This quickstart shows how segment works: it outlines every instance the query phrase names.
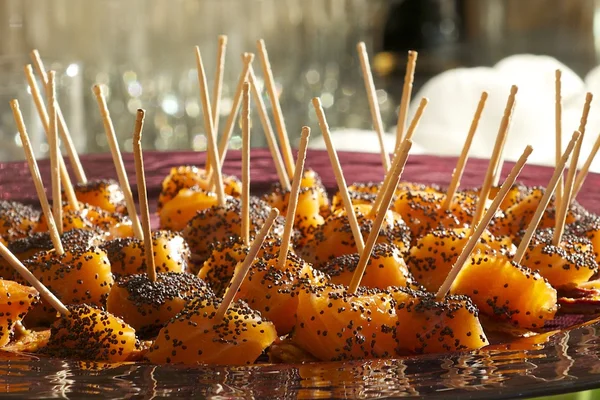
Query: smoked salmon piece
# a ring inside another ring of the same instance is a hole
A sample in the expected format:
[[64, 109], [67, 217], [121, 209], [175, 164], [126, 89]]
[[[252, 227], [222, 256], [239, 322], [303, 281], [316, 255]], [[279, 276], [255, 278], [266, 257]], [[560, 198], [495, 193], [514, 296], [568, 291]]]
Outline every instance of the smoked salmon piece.
[[209, 208], [218, 204], [218, 199], [215, 193], [205, 191], [196, 187], [182, 189], [160, 209], [159, 213], [160, 229], [179, 231], [184, 229], [188, 222], [195, 216], [198, 211]]
[[[204, 210], [199, 211], [195, 217], [190, 220], [188, 224], [182, 232], [183, 237], [189, 244], [194, 262], [201, 265], [210, 255], [211, 251], [211, 245], [218, 242], [224, 242], [233, 237], [240, 237], [241, 227], [241, 203], [239, 199], [229, 198], [224, 206], [214, 206]], [[253, 197], [250, 200], [250, 235], [253, 237], [260, 229], [264, 224], [268, 217], [271, 208], [265, 202]], [[283, 232], [284, 218], [278, 217], [270, 233], [275, 236], [280, 236]]]
[[302, 179], [300, 184], [301, 188], [311, 188], [315, 191], [318, 201], [321, 216], [325, 218], [330, 214], [331, 210], [331, 206], [328, 195], [320, 177], [315, 171], [309, 168], [305, 168], [303, 172]]
[[[382, 184], [381, 182], [368, 182], [364, 183], [354, 183], [348, 187], [348, 190], [352, 203], [357, 205], [362, 204], [372, 205]], [[397, 187], [396, 191], [396, 195], [402, 191], [413, 190], [436, 193], [441, 193], [441, 189], [436, 185], [427, 185], [408, 182], [400, 182]], [[332, 199], [332, 211], [336, 211], [344, 208], [339, 192], [336, 192]]]
[[137, 347], [136, 331], [121, 319], [105, 311], [86, 304], [66, 306], [71, 313], [67, 316], [62, 316], [52, 325], [50, 337], [47, 345], [41, 351], [52, 356], [63, 358], [71, 358], [83, 360], [117, 362], [126, 361], [130, 355], [136, 351]]
[[[120, 237], [128, 237], [133, 236], [133, 232], [131, 220], [128, 217], [118, 213], [110, 213], [98, 207], [87, 204], [80, 203], [80, 209], [76, 210], [70, 205], [65, 203], [63, 206], [63, 230], [66, 231], [74, 229], [99, 230], [103, 231], [107, 233], [108, 239]], [[42, 215], [38, 224], [35, 229], [35, 232], [46, 232], [48, 228], [44, 215]]]
[[271, 258], [257, 258], [251, 267], [235, 298], [243, 300], [252, 308], [260, 312], [263, 317], [273, 322], [279, 335], [284, 335], [291, 331], [295, 323], [295, 316], [298, 306], [298, 297], [300, 292], [326, 283], [329, 279], [318, 271], [312, 268], [312, 266], [292, 253], [288, 253], [288, 257], [282, 269], [277, 267], [277, 257]]
[[347, 293], [347, 287], [338, 285], [325, 285], [300, 291], [297, 312], [297, 320], [292, 339], [296, 345], [321, 361], [338, 361], [371, 358], [385, 358], [394, 356], [396, 352], [395, 328], [397, 323], [396, 306], [392, 296], [384, 291], [360, 289], [358, 294]]
[[[48, 232], [33, 233], [26, 237], [10, 242], [7, 247], [20, 261], [24, 261], [32, 257], [39, 252], [44, 251], [52, 250], [54, 245]], [[60, 238], [64, 249], [76, 248], [85, 249], [98, 246], [104, 242], [106, 235], [100, 231], [77, 229], [73, 229], [63, 233]], [[20, 275], [2, 258], [0, 258], [0, 276], [6, 279], [12, 279], [24, 282]]]
[[[110, 264], [107, 254], [103, 250], [94, 247], [89, 249], [72, 248], [59, 257], [53, 250], [40, 252], [24, 262], [26, 266], [38, 280], [54, 293], [65, 305], [86, 304], [97, 307], [103, 307], [114, 282]], [[37, 305], [27, 316], [26, 322], [32, 326], [42, 325], [56, 320], [56, 313], [52, 307], [44, 301]]]
[[125, 276], [117, 280], [110, 291], [107, 301], [107, 311], [116, 316], [120, 317], [135, 329], [140, 337], [154, 337], [162, 327], [180, 312], [188, 302], [196, 298], [210, 298], [214, 297], [212, 290], [200, 279], [194, 275], [187, 273], [164, 272], [156, 274], [156, 281], [151, 281], [146, 274], [141, 274]]
[[[385, 289], [389, 286], [416, 287], [417, 283], [408, 269], [400, 252], [395, 246], [387, 243], [377, 243], [374, 247], [363, 276], [360, 285], [369, 288], [374, 288]], [[336, 284], [349, 286], [359, 261], [360, 255], [356, 253], [349, 255], [345, 255], [335, 258], [324, 266], [321, 271], [329, 276], [332, 283]]]
[[[100, 179], [98, 180], [90, 180], [84, 183], [76, 183], [74, 186], [74, 191], [79, 202], [98, 207], [110, 213], [117, 213], [126, 214], [127, 210], [125, 202], [125, 196], [119, 185], [115, 180], [109, 179]], [[66, 201], [64, 194], [62, 199]]]
[[277, 333], [273, 324], [261, 317], [260, 313], [252, 309], [242, 301], [237, 301], [231, 304], [222, 320], [215, 320], [215, 316], [220, 303], [219, 299], [197, 299], [188, 303], [186, 307], [161, 330], [146, 356], [149, 361], [156, 364], [173, 363], [188, 364], [245, 365], [252, 364], [262, 353], [269, 346], [277, 339]]
[[577, 237], [585, 237], [590, 240], [594, 254], [597, 263], [600, 263], [600, 217], [591, 214], [583, 215], [580, 220], [566, 226], [565, 233], [574, 235]]
[[538, 330], [542, 328], [546, 321], [553, 319], [557, 309], [557, 292], [540, 274], [513, 262], [501, 255], [492, 255], [476, 254], [467, 262], [458, 275], [451, 288], [451, 294], [460, 294], [469, 296], [482, 313], [498, 321], [504, 322], [521, 329]]
[[[419, 238], [411, 249], [406, 259], [410, 271], [418, 283], [431, 292], [437, 292], [449, 273], [469, 239], [471, 230], [467, 228], [456, 228], [454, 229], [437, 229]], [[499, 240], [485, 230], [475, 249], [475, 253], [492, 254], [497, 253], [511, 255], [517, 250], [509, 238], [503, 238]]]
[[[357, 253], [357, 249], [345, 210], [340, 210], [333, 213], [326, 220], [324, 224], [319, 226], [315, 231], [313, 238], [309, 240], [306, 246], [297, 249], [297, 253], [306, 260], [319, 268], [335, 258], [343, 255]], [[395, 212], [388, 210], [378, 237], [377, 242], [394, 244], [403, 253], [409, 250], [411, 239], [409, 229]], [[371, 205], [355, 205], [355, 212], [364, 240], [366, 241], [372, 226], [374, 218], [369, 217], [369, 213], [371, 209]]]
[[31, 309], [39, 300], [38, 291], [31, 287], [22, 285], [13, 281], [0, 279], [0, 347], [3, 347], [9, 343], [14, 326], [18, 322], [22, 320]]
[[[529, 189], [528, 193], [519, 201], [504, 210], [504, 215], [496, 218], [490, 226], [490, 231], [497, 236], [506, 236], [519, 237], [519, 233], [527, 229], [543, 195], [545, 192], [545, 188], [535, 187]], [[553, 198], [543, 215], [538, 227], [540, 229], [554, 227], [556, 210]], [[570, 206], [566, 219], [566, 223], [569, 224], [579, 219], [580, 206], [576, 204]]]
[[[228, 285], [232, 278], [237, 265], [244, 260], [249, 251], [249, 247], [243, 244], [241, 238], [237, 237], [225, 242], [219, 242], [214, 245], [211, 254], [201, 267], [198, 273], [198, 277], [207, 283], [212, 289], [218, 297], [223, 297]], [[280, 238], [267, 237], [257, 254], [257, 258], [264, 258], [271, 259], [277, 257], [280, 249]]]
[[[183, 237], [178, 233], [170, 231], [161, 230], [152, 232], [152, 242], [155, 264], [157, 272], [177, 272], [179, 273], [188, 271], [188, 265], [190, 261], [190, 249]], [[147, 271], [146, 259], [143, 240], [131, 237], [115, 239], [104, 243], [100, 246], [106, 253], [110, 262], [112, 272], [115, 277], [119, 277], [129, 275], [139, 274]]]
[[[317, 227], [324, 223], [324, 219], [321, 213], [320, 193], [316, 187], [300, 188], [294, 221], [294, 229], [298, 232], [294, 237], [295, 246], [303, 246], [312, 238]], [[279, 188], [262, 197], [271, 207], [278, 208], [280, 215], [286, 215], [288, 207], [290, 192], [288, 191], [284, 192]]]
[[451, 295], [439, 301], [433, 293], [412, 290], [408, 288], [389, 288], [389, 292], [395, 301], [398, 323], [396, 327], [396, 336], [399, 354], [413, 354], [436, 353], [476, 350], [489, 344], [478, 317], [478, 310], [468, 297]]
[[[530, 189], [522, 183], [518, 182], [512, 185], [506, 196], [500, 204], [499, 209], [504, 210], [519, 202], [526, 196]], [[493, 186], [490, 191], [488, 199], [492, 200], [495, 198], [501, 187], [499, 186]], [[461, 191], [479, 197], [480, 195], [481, 188], [475, 188]]]
[[393, 209], [398, 213], [410, 228], [413, 238], [416, 239], [435, 229], [454, 228], [459, 228], [468, 226], [471, 222], [476, 206], [478, 200], [474, 195], [470, 195], [463, 192], [458, 192], [454, 197], [449, 209], [445, 211], [442, 207], [445, 200], [445, 194], [437, 192], [425, 191], [404, 190], [397, 193], [397, 197], [394, 203]]
[[[208, 176], [205, 170], [194, 166], [180, 166], [171, 168], [169, 175], [164, 178], [161, 185], [161, 192], [159, 196], [157, 210], [160, 212], [165, 205], [172, 199], [183, 189], [188, 189], [195, 187], [206, 192], [210, 191], [213, 183], [209, 181]], [[224, 176], [223, 183], [225, 193], [234, 197], [240, 197], [241, 193], [241, 183], [235, 176]]]
[[39, 220], [41, 213], [30, 206], [17, 202], [4, 200], [0, 200], [0, 236], [6, 244], [13, 240], [27, 236], [32, 231], [33, 231]]
[[552, 241], [554, 230], [550, 228], [537, 231], [528, 246], [521, 263], [532, 270], [536, 270], [554, 287], [558, 289], [576, 286], [588, 281], [598, 272], [598, 266], [592, 244], [586, 237], [578, 237], [572, 234], [562, 234], [561, 243], [557, 246], [553, 245]]

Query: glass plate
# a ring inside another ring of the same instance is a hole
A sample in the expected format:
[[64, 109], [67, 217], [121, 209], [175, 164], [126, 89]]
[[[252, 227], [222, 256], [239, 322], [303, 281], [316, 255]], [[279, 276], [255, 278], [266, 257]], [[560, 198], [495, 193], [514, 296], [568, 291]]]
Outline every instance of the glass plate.
[[[359, 398], [425, 396], [429, 398], [498, 399], [544, 395], [583, 390], [600, 386], [600, 322], [592, 321], [552, 335], [544, 343], [536, 344], [529, 340], [521, 340], [475, 352], [421, 356], [384, 360], [370, 360], [341, 363], [313, 363], [301, 365], [264, 364], [245, 367], [190, 367], [142, 364], [103, 364], [44, 358], [23, 354], [0, 353], [0, 391], [10, 396], [43, 397], [84, 397], [94, 396], [107, 398], [141, 396], [147, 398], [168, 396], [230, 398]], [[203, 165], [204, 154], [191, 152], [165, 153], [148, 152], [145, 156], [149, 192], [153, 205], [160, 189], [160, 182], [172, 166], [187, 164]], [[410, 157], [404, 180], [443, 184], [448, 182], [456, 159], [428, 156]], [[34, 191], [26, 166], [22, 163], [0, 163], [0, 197], [34, 202]], [[379, 156], [375, 154], [339, 153], [348, 182], [380, 180], [382, 173]], [[252, 152], [252, 187], [257, 193], [266, 190], [276, 177], [268, 152], [260, 149]], [[108, 155], [83, 156], [83, 162], [90, 179], [115, 176]], [[335, 185], [327, 155], [320, 151], [311, 151], [306, 162], [320, 174], [326, 187], [333, 189]], [[525, 184], [545, 185], [553, 171], [548, 167], [526, 166], [520, 178]], [[482, 180], [487, 160], [471, 160], [463, 178], [463, 187], [475, 186]], [[580, 202], [591, 211], [600, 211], [600, 194], [582, 189]], [[230, 151], [225, 167], [225, 173], [239, 173], [240, 153]], [[555, 329], [583, 321], [582, 315], [555, 320], [547, 329]], [[586, 187], [599, 187], [600, 175], [590, 174]], [[130, 155], [125, 155], [125, 161], [132, 183], [134, 169]], [[47, 178], [48, 162], [42, 159], [40, 166], [43, 176]]]

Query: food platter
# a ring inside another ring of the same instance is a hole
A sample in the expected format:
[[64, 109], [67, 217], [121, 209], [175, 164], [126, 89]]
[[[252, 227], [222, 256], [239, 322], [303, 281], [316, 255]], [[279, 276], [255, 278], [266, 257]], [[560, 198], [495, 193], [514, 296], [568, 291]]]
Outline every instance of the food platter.
[[[583, 325], [551, 336], [546, 343], [536, 344], [526, 340], [488, 350], [459, 354], [432, 355], [386, 360], [371, 360], [342, 363], [313, 363], [301, 365], [259, 364], [247, 367], [186, 367], [143, 364], [107, 364], [85, 363], [17, 354], [2, 354], [0, 368], [0, 391], [26, 397], [81, 397], [85, 396], [114, 397], [144, 396], [148, 398], [167, 396], [234, 398], [238, 397], [311, 398], [427, 396], [431, 398], [512, 398], [583, 390], [600, 385], [599, 323], [591, 321]], [[145, 159], [148, 191], [151, 206], [155, 206], [162, 178], [176, 165], [204, 165], [204, 153], [184, 152], [146, 152]], [[429, 156], [410, 156], [403, 179], [425, 183], [448, 184], [456, 160], [452, 158]], [[0, 163], [0, 198], [36, 203], [32, 182], [25, 163]], [[339, 156], [348, 182], [381, 180], [383, 173], [379, 154], [341, 152]], [[277, 177], [269, 151], [255, 148], [251, 155], [252, 190], [258, 194], [267, 190]], [[82, 160], [90, 179], [115, 176], [108, 154], [84, 156]], [[307, 157], [307, 166], [317, 171], [328, 189], [333, 190], [335, 182], [327, 154], [320, 151], [310, 151]], [[552, 168], [527, 165], [519, 179], [527, 185], [545, 185], [552, 173]], [[461, 182], [463, 187], [476, 186], [482, 181], [487, 161], [471, 159]], [[583, 189], [578, 199], [591, 212], [600, 212], [600, 192]], [[576, 315], [558, 318], [546, 329], [553, 330], [584, 323], [588, 318]], [[230, 151], [223, 169], [226, 174], [239, 174], [242, 159], [238, 152]], [[134, 178], [133, 158], [125, 153], [124, 161], [132, 183]], [[590, 174], [585, 189], [595, 189], [600, 183], [600, 175]], [[49, 163], [45, 160], [39, 163], [44, 180], [49, 179]], [[512, 166], [507, 162], [505, 172]]]

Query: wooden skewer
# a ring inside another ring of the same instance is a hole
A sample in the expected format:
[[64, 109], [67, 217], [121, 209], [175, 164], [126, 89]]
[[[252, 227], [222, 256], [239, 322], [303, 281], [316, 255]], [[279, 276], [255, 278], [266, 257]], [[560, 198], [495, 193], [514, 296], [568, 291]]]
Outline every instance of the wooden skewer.
[[599, 134], [589, 155], [579, 173], [577, 174], [571, 198], [571, 201], [576, 198], [577, 195], [581, 189], [586, 178], [589, 172], [589, 169], [597, 154], [600, 149], [600, 136]]
[[405, 76], [401, 100], [398, 117], [398, 122], [396, 132], [396, 150], [404, 140], [404, 134], [406, 127], [406, 122], [408, 113], [408, 109], [411, 99], [415, 71], [418, 54], [416, 51], [409, 51]]
[[16, 321], [13, 327], [15, 336], [16, 336], [14, 340], [19, 340], [27, 336], [31, 333], [22, 323], [21, 321]]
[[530, 222], [527, 230], [523, 236], [513, 259], [513, 262], [520, 263], [538, 226], [545, 211], [556, 189], [565, 169], [568, 160], [580, 135], [579, 131], [575, 131], [564, 153], [555, 168], [554, 173], [549, 182], [545, 192]]
[[216, 313], [215, 320], [219, 321], [223, 319], [227, 310], [233, 301], [256, 257], [265, 239], [268, 235], [276, 218], [278, 217], [279, 213], [277, 209], [273, 208], [263, 226], [256, 236], [251, 246], [247, 255], [239, 268], [237, 266], [235, 272], [222, 301]]
[[[50, 129], [49, 117], [34, 76], [32, 66], [28, 64], [24, 68], [24, 72], [29, 85], [35, 106], [43, 126], [46, 137], [48, 138]], [[79, 210], [79, 204], [69, 174], [62, 156], [59, 151], [58, 158], [62, 185], [64, 188], [65, 193], [68, 202], [74, 210]]]
[[474, 136], [477, 130], [478, 124], [488, 96], [488, 93], [484, 91], [481, 95], [476, 111], [474, 116], [466, 139], [452, 175], [452, 178], [447, 191], [446, 198], [442, 206], [442, 209], [447, 210], [449, 209], [453, 198], [460, 184], [461, 179], [467, 162], [470, 149]]
[[59, 236], [63, 234], [63, 219], [62, 198], [60, 174], [58, 161], [59, 147], [59, 142], [57, 128], [56, 94], [55, 71], [50, 71], [48, 75], [48, 88], [46, 92], [48, 95], [48, 101], [50, 121], [50, 134], [48, 138], [50, 149], [51, 177], [53, 204], [53, 213]]
[[[496, 162], [495, 167], [493, 173], [492, 187], [499, 186], [503, 167], [504, 163], [504, 150], [508, 134], [504, 136], [500, 149], [498, 161]], [[510, 127], [512, 120], [512, 115], [514, 111], [515, 105], [517, 103], [513, 103], [513, 106], [510, 112], [507, 125], [506, 124], [506, 128], [507, 134], [510, 129]]]
[[254, 58], [254, 54], [250, 53], [245, 53], [243, 60], [243, 66], [238, 81], [235, 93], [233, 97], [232, 107], [230, 113], [226, 122], [224, 130], [219, 143], [219, 147], [220, 165], [223, 165], [226, 156], [230, 138], [233, 131], [239, 110], [242, 98], [242, 91], [244, 82], [247, 80], [249, 69]]
[[215, 79], [213, 88], [212, 105], [212, 115], [215, 135], [218, 132], [220, 103], [222, 92], [222, 87], [225, 63], [225, 57], [228, 38], [226, 35], [219, 35], [218, 38], [217, 65]]
[[132, 227], [136, 238], [143, 239], [143, 234], [137, 213], [131, 189], [117, 140], [114, 128], [107, 105], [106, 100], [102, 92], [101, 85], [95, 84], [93, 89], [99, 108], [113, 161], [118, 177], [119, 182], [124, 195], [127, 211], [132, 223]]
[[[418, 108], [409, 126], [405, 139], [411, 140], [418, 126], [420, 120], [422, 116], [424, 110], [428, 103], [428, 98], [422, 98]], [[381, 208], [381, 204], [385, 190], [385, 189], [390, 183], [391, 173], [390, 175], [389, 170], [385, 177], [381, 188], [380, 188], [374, 201], [368, 216], [370, 218], [374, 218], [377, 213]], [[394, 164], [396, 161], [396, 156], [394, 155], [392, 166], [390, 170], [394, 168]]]
[[282, 189], [290, 192], [291, 188], [290, 181], [285, 168], [280, 150], [279, 150], [275, 136], [268, 115], [265, 105], [258, 87], [256, 78], [252, 66], [250, 66], [248, 76], [250, 81], [254, 100], [257, 106], [261, 122], [270, 151]]
[[[559, 164], [561, 158], [562, 148], [562, 81], [561, 83], [562, 72], [559, 68], [555, 72], [555, 165]], [[555, 193], [555, 203], [560, 206], [563, 196], [563, 188], [562, 175], [559, 179]]]
[[371, 114], [373, 126], [378, 138], [384, 171], [387, 173], [390, 167], [390, 160], [389, 155], [385, 147], [384, 138], [384, 129], [375, 87], [365, 43], [360, 41], [357, 46], [357, 49], [361, 66], [363, 77]]
[[[205, 163], [205, 170], [208, 174], [208, 178], [209, 182], [212, 182], [212, 191], [216, 191], [216, 182], [211, 170], [215, 154], [213, 146], [211, 144], [211, 137], [216, 140], [217, 135], [214, 129], [214, 121], [212, 115], [212, 108], [208, 92], [208, 88], [206, 80], [206, 74], [202, 62], [201, 54], [198, 46], [196, 46], [196, 59], [197, 73], [199, 85], [200, 95], [203, 113], [203, 118], [207, 139], [207, 147]], [[207, 129], [207, 125], [210, 125], [210, 129]]]
[[478, 224], [483, 216], [494, 178], [494, 174], [501, 159], [501, 155], [508, 132], [508, 127], [514, 104], [516, 95], [518, 91], [518, 86], [512, 85], [510, 93], [496, 139], [495, 145], [490, 160], [486, 174], [480, 193], [480, 200], [477, 205], [472, 224], [474, 226]]
[[279, 97], [276, 91], [273, 75], [264, 40], [260, 38], [257, 42], [258, 51], [266, 87], [272, 107], [276, 128], [281, 147], [282, 147], [283, 158], [286, 166], [287, 172], [290, 177], [294, 175], [294, 168], [293, 157], [289, 140], [279, 100]]
[[325, 142], [330, 161], [332, 166], [340, 195], [341, 195], [344, 206], [357, 248], [358, 253], [362, 253], [364, 248], [364, 242], [361, 230], [357, 220], [356, 214], [349, 194], [348, 189], [337, 154], [331, 139], [331, 135], [321, 102], [319, 98], [313, 98], [312, 103], [316, 112], [323, 138]]
[[355, 293], [360, 285], [363, 276], [370, 258], [376, 241], [379, 236], [380, 230], [387, 213], [387, 210], [390, 206], [395, 192], [405, 165], [408, 158], [412, 143], [411, 139], [406, 139], [398, 150], [396, 157], [400, 161], [393, 164], [393, 169], [390, 170], [391, 176], [391, 182], [385, 189], [384, 197], [381, 204], [383, 211], [377, 213], [363, 250], [360, 254], [360, 258], [351, 280], [348, 290], [349, 293]]
[[292, 182], [292, 187], [289, 198], [285, 225], [279, 255], [277, 262], [277, 268], [282, 271], [286, 262], [294, 224], [300, 186], [303, 174], [304, 166], [310, 133], [310, 128], [305, 126], [302, 129], [300, 144], [296, 161], [294, 176]]
[[209, 98], [206, 80], [206, 76], [199, 47], [197, 45], [195, 48], [197, 68], [201, 101], [203, 109], [204, 121], [204, 125], [207, 136], [209, 152], [208, 153], [211, 161], [211, 165], [213, 172], [213, 184], [215, 188], [219, 204], [221, 206], [225, 205], [225, 195], [223, 185], [223, 179], [220, 158], [213, 156], [218, 154], [217, 150], [216, 139], [214, 131]]
[[58, 255], [64, 254], [64, 251], [51, 209], [47, 197], [39, 170], [35, 157], [27, 132], [21, 111], [17, 100], [11, 100], [10, 104], [13, 114], [14, 119], [18, 129], [29, 168], [35, 187], [38, 198], [45, 218], [47, 222], [49, 233], [55, 250]]
[[[57, 102], [56, 106], [58, 122], [58, 126], [60, 130], [61, 137], [65, 145], [70, 162], [78, 182], [81, 183], [86, 183], [87, 179], [76, 149], [72, 140], [72, 137], [67, 126], [59, 104]], [[48, 77], [44, 65], [37, 49], [34, 49], [30, 55], [37, 72], [41, 79], [45, 88], [48, 83]], [[47, 91], [46, 94], [48, 96]]]
[[30, 284], [34, 287], [47, 302], [61, 314], [67, 317], [70, 313], [66, 306], [47, 288], [37, 279], [7, 247], [0, 242], [0, 255]]
[[424, 111], [429, 101], [427, 97], [423, 97], [420, 102], [418, 107], [406, 133], [404, 139], [412, 140], [412, 139], [417, 128]]
[[[219, 35], [218, 40], [216, 74], [213, 89], [211, 110], [212, 114], [213, 126], [215, 137], [218, 137], [219, 116], [220, 102], [222, 91], [222, 87], [225, 59], [225, 55], [227, 43], [227, 35]], [[205, 170], [210, 173], [210, 164], [211, 166], [210, 154], [207, 154], [205, 165]]]
[[557, 208], [555, 219], [555, 228], [552, 243], [556, 246], [560, 245], [568, 212], [572, 199], [572, 195], [574, 188], [575, 178], [583, 141], [591, 104], [593, 97], [592, 93], [587, 93], [578, 131], [581, 133], [572, 155], [568, 173], [565, 183], [562, 201], [559, 208]]
[[241, 235], [244, 245], [250, 245], [250, 84], [245, 81], [243, 88], [242, 129], [242, 190], [241, 199], [242, 203], [241, 228]]
[[133, 136], [133, 149], [135, 164], [137, 185], [138, 187], [138, 197], [140, 208], [141, 221], [143, 232], [144, 252], [146, 260], [147, 274], [150, 281], [156, 281], [157, 275], [154, 255], [153, 240], [150, 222], [150, 215], [148, 203], [146, 182], [144, 168], [144, 164], [141, 140], [145, 114], [144, 109], [138, 109]]
[[443, 299], [450, 289], [453, 283], [473, 251], [483, 233], [496, 213], [497, 210], [516, 180], [532, 151], [532, 146], [527, 146], [525, 150], [517, 162], [504, 182], [501, 188], [495, 197], [489, 209], [488, 209], [475, 230], [472, 234], [452, 268], [446, 279], [439, 289], [436, 295], [437, 299]]

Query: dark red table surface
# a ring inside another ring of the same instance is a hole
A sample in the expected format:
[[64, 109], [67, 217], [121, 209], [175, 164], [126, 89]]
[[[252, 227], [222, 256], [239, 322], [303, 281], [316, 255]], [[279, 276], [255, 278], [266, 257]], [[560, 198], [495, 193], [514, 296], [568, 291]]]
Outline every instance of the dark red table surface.
[[[146, 151], [144, 157], [149, 195], [151, 199], [157, 198], [162, 180], [169, 172], [171, 167], [181, 165], [204, 165], [205, 152], [168, 152]], [[445, 157], [417, 155], [409, 157], [402, 180], [447, 185], [456, 162], [456, 157]], [[0, 163], [0, 198], [18, 200], [37, 204], [34, 187], [27, 167], [24, 162]], [[348, 184], [354, 182], [381, 181], [383, 173], [379, 154], [348, 152], [339, 152], [339, 158]], [[265, 191], [277, 177], [270, 154], [267, 149], [253, 149], [251, 156], [251, 182], [253, 190], [257, 192]], [[110, 154], [91, 154], [82, 156], [82, 163], [89, 179], [100, 178], [117, 178]], [[333, 191], [337, 187], [326, 151], [312, 150], [308, 152], [306, 165], [319, 173], [326, 187]], [[589, 174], [584, 187], [577, 198], [582, 205], [594, 212], [600, 212], [600, 174]], [[489, 161], [480, 159], [469, 159], [461, 184], [462, 188], [480, 186]], [[518, 180], [528, 185], [546, 185], [552, 174], [552, 168], [527, 164]], [[227, 174], [239, 175], [241, 167], [241, 155], [239, 151], [229, 151], [222, 171]], [[132, 154], [124, 154], [124, 161], [132, 187], [135, 193], [135, 174]], [[50, 191], [49, 180], [49, 160], [40, 160], [39, 165], [48, 192]], [[513, 164], [508, 162], [504, 165], [503, 176], [507, 175]]]

